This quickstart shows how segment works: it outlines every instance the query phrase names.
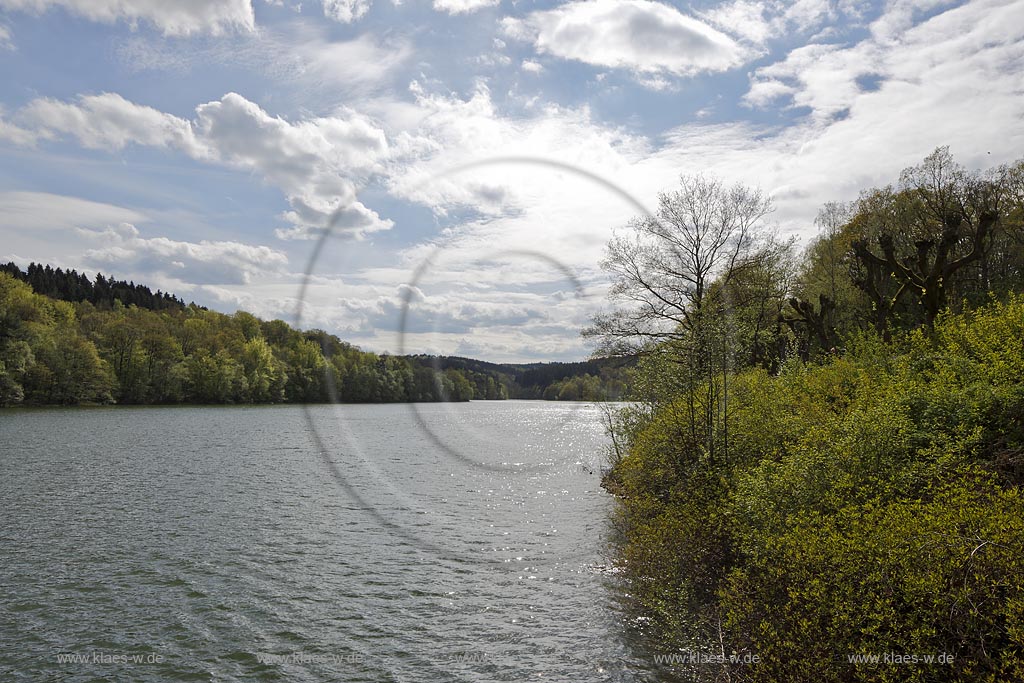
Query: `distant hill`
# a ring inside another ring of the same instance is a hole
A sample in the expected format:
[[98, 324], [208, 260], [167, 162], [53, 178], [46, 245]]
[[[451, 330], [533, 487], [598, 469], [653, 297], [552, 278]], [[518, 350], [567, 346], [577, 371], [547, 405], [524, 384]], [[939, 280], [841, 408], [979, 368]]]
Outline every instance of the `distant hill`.
[[493, 376], [506, 386], [510, 398], [561, 400], [619, 400], [628, 395], [631, 385], [633, 368], [636, 364], [636, 358], [597, 359], [575, 362], [541, 362], [518, 364], [502, 364], [455, 356], [412, 355], [407, 357], [426, 366], [442, 370], [453, 369]]

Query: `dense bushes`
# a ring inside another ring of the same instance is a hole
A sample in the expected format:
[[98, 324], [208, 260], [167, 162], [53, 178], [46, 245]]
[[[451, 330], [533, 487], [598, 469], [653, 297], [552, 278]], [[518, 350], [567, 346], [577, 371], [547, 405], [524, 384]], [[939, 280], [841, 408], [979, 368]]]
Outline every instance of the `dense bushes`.
[[[698, 652], [705, 656], [758, 655], [759, 665], [690, 668], [691, 678], [725, 680], [1023, 680], [1024, 512], [1024, 299], [1019, 298], [1024, 261], [1024, 161], [982, 172], [964, 169], [941, 147], [889, 186], [866, 190], [856, 202], [823, 206], [816, 222], [822, 231], [799, 259], [759, 220], [737, 221], [750, 189], [722, 194], [719, 182], [683, 178], [681, 192], [659, 197], [663, 220], [634, 222], [635, 240], [612, 239], [605, 264], [614, 281], [610, 298], [622, 307], [598, 317], [587, 333], [599, 336], [604, 350], [639, 347], [645, 356], [634, 382], [637, 403], [613, 423], [614, 462], [605, 487], [621, 495], [622, 560], [639, 602], [652, 618], [667, 650]], [[955, 662], [915, 665], [885, 660], [940, 655]], [[708, 266], [724, 253], [729, 257], [715, 269]]]
[[[719, 591], [725, 625], [735, 647], [759, 653], [761, 660], [755, 680], [885, 680], [889, 681], [964, 680], [1024, 680], [1024, 504], [1018, 488], [1002, 490], [986, 476], [960, 469], [957, 480], [927, 488], [917, 497], [888, 500], [886, 496], [861, 504], [848, 505], [827, 515], [808, 508], [788, 516], [787, 528], [763, 536], [757, 550], [746, 554]], [[909, 666], [856, 662], [857, 655], [883, 654], [952, 656], [953, 664]]]
[[[632, 410], [617, 436], [626, 453], [609, 474], [608, 486], [622, 495], [621, 520], [627, 536], [621, 553], [638, 599], [656, 621], [667, 649], [757, 653], [762, 663], [729, 672], [755, 680], [1024, 680], [1024, 501], [1019, 490], [1024, 477], [1024, 298], [1013, 297], [970, 313], [940, 317], [933, 328], [909, 332], [886, 345], [870, 334], [851, 338], [846, 355], [806, 364], [790, 359], [776, 376], [757, 368], [693, 383], [684, 366], [651, 359], [641, 368], [638, 382], [659, 398]], [[850, 663], [848, 656], [884, 654], [952, 655], [952, 666]], [[700, 410], [701, 400], [728, 381], [728, 398], [719, 412]], [[710, 679], [723, 672], [702, 669]]]

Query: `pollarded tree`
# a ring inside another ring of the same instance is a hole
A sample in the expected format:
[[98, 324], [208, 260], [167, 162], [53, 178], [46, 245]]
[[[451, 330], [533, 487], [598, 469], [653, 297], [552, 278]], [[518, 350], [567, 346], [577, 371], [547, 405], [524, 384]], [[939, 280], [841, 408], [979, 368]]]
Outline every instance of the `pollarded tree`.
[[[862, 197], [857, 214], [853, 220], [862, 236], [851, 244], [859, 266], [854, 272], [854, 283], [868, 294], [880, 315], [887, 315], [886, 324], [903, 299], [917, 300], [923, 313], [924, 321], [930, 325], [945, 307], [956, 280], [966, 267], [984, 258], [1000, 218], [1001, 185], [967, 171], [953, 160], [946, 146], [936, 150], [919, 165], [902, 171], [899, 189], [874, 190]], [[882, 284], [892, 291], [883, 291]]]
[[713, 176], [681, 176], [678, 190], [660, 193], [657, 214], [633, 218], [608, 244], [607, 256], [602, 265], [614, 278], [609, 297], [619, 306], [614, 311], [595, 316], [593, 326], [584, 331], [584, 335], [598, 341], [596, 356], [630, 355], [661, 341], [687, 339], [699, 326], [706, 311], [717, 309], [722, 302], [713, 302], [712, 289], [727, 293], [733, 280], [743, 271], [757, 267], [762, 249], [772, 238], [762, 221], [772, 210], [772, 200], [759, 190], [738, 184], [729, 187]]

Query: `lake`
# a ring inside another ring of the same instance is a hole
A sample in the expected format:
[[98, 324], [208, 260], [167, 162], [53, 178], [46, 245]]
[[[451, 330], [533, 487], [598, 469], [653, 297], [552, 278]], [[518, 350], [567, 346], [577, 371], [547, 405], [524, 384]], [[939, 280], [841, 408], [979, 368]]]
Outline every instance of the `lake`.
[[630, 618], [621, 580], [608, 569], [612, 499], [598, 484], [607, 442], [598, 405], [505, 401], [454, 404], [40, 409], [0, 411], [0, 679], [19, 681], [652, 681], [662, 677], [644, 651], [637, 621]]

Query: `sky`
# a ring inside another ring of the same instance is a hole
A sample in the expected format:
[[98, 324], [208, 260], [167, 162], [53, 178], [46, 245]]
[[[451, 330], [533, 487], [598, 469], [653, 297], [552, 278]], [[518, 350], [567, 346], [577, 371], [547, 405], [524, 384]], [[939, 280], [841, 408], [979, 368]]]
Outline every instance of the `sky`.
[[638, 0], [546, 2], [486, 0], [0, 0], [0, 261], [36, 262], [135, 280], [228, 313], [239, 309], [336, 334], [370, 351], [450, 353], [501, 362], [583, 359], [590, 351], [578, 331], [606, 303], [607, 277], [599, 266], [609, 237], [687, 174], [703, 173], [761, 188], [775, 199], [770, 226], [805, 243], [815, 234], [814, 217], [824, 202], [853, 200], [865, 188], [893, 183], [900, 172], [944, 144], [967, 168], [986, 169], [1024, 156], [1024, 0], [758, 1], [667, 3]]

